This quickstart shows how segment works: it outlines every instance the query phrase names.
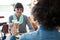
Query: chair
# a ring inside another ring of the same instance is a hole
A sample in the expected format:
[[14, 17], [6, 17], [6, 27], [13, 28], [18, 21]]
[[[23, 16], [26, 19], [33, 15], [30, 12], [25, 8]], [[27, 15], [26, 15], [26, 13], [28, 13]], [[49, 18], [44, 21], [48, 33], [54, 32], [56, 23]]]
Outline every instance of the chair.
[[8, 24], [3, 24], [3, 26], [1, 32], [5, 33], [4, 34], [4, 37], [3, 35], [2, 40], [6, 39], [6, 35], [8, 32]]

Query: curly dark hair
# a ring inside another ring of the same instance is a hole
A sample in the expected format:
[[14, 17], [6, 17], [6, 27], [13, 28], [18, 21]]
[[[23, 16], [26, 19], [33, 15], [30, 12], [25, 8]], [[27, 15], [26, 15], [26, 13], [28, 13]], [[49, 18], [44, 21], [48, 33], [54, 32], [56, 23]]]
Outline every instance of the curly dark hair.
[[49, 29], [47, 28], [52, 29], [56, 27], [56, 26], [60, 26], [60, 0], [41, 0], [33, 7], [32, 12], [32, 14], [34, 17], [39, 23], [40, 24], [44, 25], [44, 27], [45, 25], [47, 29]]

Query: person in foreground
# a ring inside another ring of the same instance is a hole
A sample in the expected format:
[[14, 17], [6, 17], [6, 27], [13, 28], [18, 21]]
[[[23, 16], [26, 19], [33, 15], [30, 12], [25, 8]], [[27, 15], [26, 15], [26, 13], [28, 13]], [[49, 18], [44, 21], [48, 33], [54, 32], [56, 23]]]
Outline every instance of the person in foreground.
[[[29, 33], [25, 33], [25, 34], [21, 36], [19, 40], [60, 40], [60, 32], [59, 32], [57, 27], [60, 27], [60, 0], [41, 0], [33, 7], [32, 12], [32, 14], [36, 20], [37, 20], [39, 24], [39, 28], [34, 32]], [[15, 39], [16, 40], [14, 35], [9, 39], [11, 40]]]

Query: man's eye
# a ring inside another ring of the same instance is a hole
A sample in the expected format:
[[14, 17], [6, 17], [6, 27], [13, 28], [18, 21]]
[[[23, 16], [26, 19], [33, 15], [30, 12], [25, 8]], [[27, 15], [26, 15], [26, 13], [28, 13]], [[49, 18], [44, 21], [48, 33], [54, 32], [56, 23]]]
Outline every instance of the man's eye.
[[18, 8], [17, 10], [19, 10]]

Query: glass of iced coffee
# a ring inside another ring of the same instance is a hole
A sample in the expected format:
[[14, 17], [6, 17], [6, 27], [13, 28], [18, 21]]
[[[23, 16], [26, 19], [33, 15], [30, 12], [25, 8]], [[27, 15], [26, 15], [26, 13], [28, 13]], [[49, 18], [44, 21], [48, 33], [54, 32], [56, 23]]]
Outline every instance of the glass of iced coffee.
[[17, 31], [17, 34], [19, 32], [18, 28], [19, 30], [19, 22], [15, 20], [12, 20], [13, 26], [16, 27]]

